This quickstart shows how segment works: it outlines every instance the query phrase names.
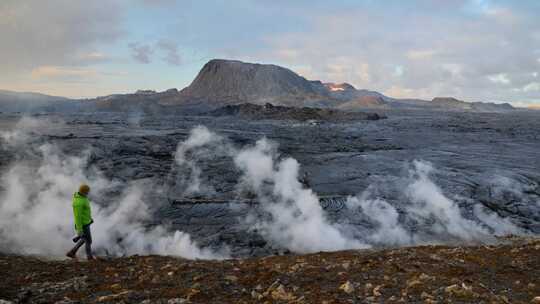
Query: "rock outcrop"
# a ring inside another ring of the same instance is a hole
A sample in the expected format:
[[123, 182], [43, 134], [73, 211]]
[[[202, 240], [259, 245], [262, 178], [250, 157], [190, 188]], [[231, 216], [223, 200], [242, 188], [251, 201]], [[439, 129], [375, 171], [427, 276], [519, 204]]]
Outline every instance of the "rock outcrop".
[[511, 111], [515, 109], [509, 104], [507, 103], [498, 104], [490, 102], [467, 102], [451, 97], [435, 97], [431, 102], [430, 106], [436, 109], [449, 110], [473, 111], [482, 112], [496, 112]]
[[243, 103], [263, 104], [270, 102], [282, 105], [295, 106], [300, 106], [316, 104], [331, 100], [327, 89], [322, 83], [309, 81], [288, 69], [276, 65], [244, 63], [240, 61], [215, 59], [205, 64], [191, 85], [182, 90], [176, 100], [161, 102], [165, 104], [177, 104], [210, 103], [218, 106]]
[[329, 122], [339, 122], [361, 120], [377, 120], [384, 117], [375, 113], [353, 112], [348, 112], [332, 109], [311, 108], [307, 107], [299, 108], [295, 107], [275, 106], [269, 103], [265, 104], [264, 106], [246, 103], [237, 105], [228, 105], [206, 113], [211, 116], [235, 116], [245, 119], [258, 120], [262, 119], [283, 120], [291, 120], [306, 121], [311, 120]]
[[362, 96], [351, 100], [344, 103], [338, 106], [339, 109], [344, 110], [356, 110], [365, 108], [380, 109], [388, 109], [392, 106], [382, 97], [378, 96], [366, 95], [367, 96]]
[[467, 103], [465, 102], [452, 97], [436, 97], [432, 99], [431, 104], [432, 102], [433, 107], [437, 108], [448, 109], [471, 110], [472, 109], [472, 105], [471, 103]]

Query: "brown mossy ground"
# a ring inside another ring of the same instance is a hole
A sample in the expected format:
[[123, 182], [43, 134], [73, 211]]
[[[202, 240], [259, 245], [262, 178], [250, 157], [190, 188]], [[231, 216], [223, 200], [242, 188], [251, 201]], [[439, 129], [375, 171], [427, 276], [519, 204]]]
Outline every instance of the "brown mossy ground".
[[0, 299], [24, 303], [95, 303], [308, 303], [529, 303], [540, 294], [540, 239], [506, 240], [500, 245], [466, 247], [428, 246], [392, 249], [377, 251], [368, 250], [281, 256], [240, 260], [212, 261], [196, 261], [164, 256], [135, 256], [94, 261], [54, 261], [24, 256], [0, 255]]

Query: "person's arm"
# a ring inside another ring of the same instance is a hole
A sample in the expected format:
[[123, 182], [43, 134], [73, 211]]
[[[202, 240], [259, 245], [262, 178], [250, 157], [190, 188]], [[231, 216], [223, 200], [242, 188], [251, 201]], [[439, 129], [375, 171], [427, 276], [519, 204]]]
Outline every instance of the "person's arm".
[[73, 207], [74, 216], [75, 226], [76, 230], [78, 235], [81, 235], [83, 231], [82, 226], [83, 219], [82, 218], [82, 206], [79, 204], [74, 204]]
[[90, 224], [92, 224], [94, 222], [91, 209], [91, 205], [89, 200], [87, 200], [88, 204], [88, 213], [90, 216]]

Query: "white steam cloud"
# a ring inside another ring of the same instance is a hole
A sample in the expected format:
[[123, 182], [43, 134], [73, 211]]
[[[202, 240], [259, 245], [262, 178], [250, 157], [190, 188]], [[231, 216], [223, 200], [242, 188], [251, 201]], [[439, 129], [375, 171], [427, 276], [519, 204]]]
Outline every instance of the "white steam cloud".
[[35, 254], [62, 257], [72, 245], [71, 238], [74, 234], [71, 203], [73, 194], [82, 182], [92, 185], [91, 198], [97, 198], [107, 206], [92, 203], [92, 213], [95, 223], [92, 227], [93, 249], [115, 255], [151, 254], [174, 255], [189, 258], [215, 259], [227, 257], [226, 250], [218, 252], [199, 247], [191, 238], [189, 234], [179, 231], [170, 231], [161, 225], [150, 229], [145, 227], [145, 222], [151, 215], [148, 203], [143, 200], [143, 192], [149, 185], [135, 183], [126, 188], [118, 201], [112, 201], [98, 195], [119, 184], [103, 177], [98, 171], [86, 168], [89, 152], [79, 156], [69, 156], [64, 154], [56, 146], [49, 144], [36, 145], [29, 141], [29, 132], [41, 124], [34, 119], [26, 118], [18, 122], [16, 131], [2, 132], [3, 145], [18, 147], [16, 151], [25, 151], [27, 155], [18, 159], [1, 177], [1, 184], [4, 189], [0, 198], [0, 248], [16, 253]]
[[264, 237], [277, 244], [296, 252], [303, 253], [319, 251], [333, 251], [337, 250], [365, 248], [366, 245], [352, 238], [347, 237], [339, 225], [332, 225], [327, 219], [316, 194], [310, 189], [305, 189], [298, 180], [299, 163], [291, 157], [280, 161], [275, 161], [275, 150], [266, 139], [261, 139], [252, 147], [240, 151], [234, 159], [235, 164], [243, 171], [242, 186], [255, 193], [262, 206], [263, 210], [270, 214], [271, 220], [261, 221], [256, 225]]
[[[346, 207], [360, 216], [373, 225], [374, 229], [367, 229], [345, 223], [330, 221], [319, 203], [319, 197], [310, 189], [305, 189], [298, 179], [299, 163], [293, 158], [279, 159], [276, 145], [264, 138], [257, 141], [255, 145], [236, 149], [228, 144], [224, 145], [225, 139], [204, 127], [200, 126], [192, 130], [190, 138], [179, 145], [176, 155], [178, 164], [188, 163], [192, 166], [196, 166], [198, 154], [193, 152], [187, 161], [186, 150], [205, 148], [205, 157], [209, 158], [208, 152], [221, 156], [225, 154], [233, 159], [236, 167], [242, 172], [238, 186], [239, 193], [255, 194], [266, 216], [261, 217], [251, 217], [247, 220], [264, 238], [272, 243], [298, 253], [364, 248], [374, 245], [382, 246], [409, 245], [451, 241], [463, 241], [468, 242], [489, 240], [493, 235], [516, 234], [526, 233], [509, 220], [486, 210], [482, 205], [475, 205], [472, 209], [474, 218], [465, 217], [458, 204], [444, 195], [442, 190], [429, 178], [434, 169], [430, 162], [414, 161], [402, 191], [403, 201], [399, 210], [390, 203], [379, 198], [371, 198], [377, 187], [369, 187], [363, 194], [349, 197], [345, 203]], [[418, 228], [415, 233], [403, 223], [412, 223]], [[202, 186], [199, 178], [192, 178], [199, 190]], [[201, 170], [193, 167], [193, 172], [200, 176]]]
[[180, 143], [177, 148], [175, 155], [175, 160], [180, 169], [189, 173], [190, 176], [180, 175], [180, 180], [177, 186], [183, 187], [183, 194], [187, 196], [199, 193], [209, 193], [214, 192], [214, 189], [208, 185], [204, 185], [201, 181], [201, 170], [197, 164], [198, 161], [208, 161], [212, 156], [222, 154], [226, 155], [230, 153], [228, 145], [222, 137], [216, 134], [211, 132], [204, 126], [198, 126], [190, 131], [190, 135], [186, 141]]
[[[372, 189], [369, 189], [359, 197], [349, 197], [346, 204], [351, 210], [358, 210], [367, 216], [368, 220], [375, 224], [375, 229], [364, 236], [370, 244], [385, 245], [408, 245], [434, 243], [448, 241], [463, 241], [468, 242], [489, 240], [494, 235], [522, 234], [526, 233], [513, 224], [509, 219], [503, 218], [494, 213], [488, 211], [480, 204], [474, 205], [473, 210], [474, 219], [466, 218], [457, 203], [445, 196], [440, 188], [430, 179], [430, 175], [435, 170], [430, 163], [422, 161], [414, 161], [410, 169], [403, 195], [404, 199], [401, 206], [402, 220], [399, 220], [399, 213], [397, 209], [387, 202], [378, 198], [370, 199]], [[409, 231], [402, 223], [404, 222], [414, 223], [419, 229], [415, 232]]]
[[[375, 245], [408, 245], [449, 241], [481, 241], [495, 234], [525, 233], [510, 221], [486, 210], [480, 204], [472, 207], [472, 215], [464, 216], [458, 204], [444, 195], [442, 190], [429, 178], [435, 168], [427, 162], [414, 161], [402, 190], [403, 200], [398, 207], [374, 195], [378, 187], [371, 186], [362, 194], [349, 197], [345, 203], [348, 212], [372, 224], [369, 228], [331, 219], [321, 206], [318, 195], [298, 182], [300, 165], [294, 158], [280, 158], [276, 145], [263, 137], [251, 146], [236, 148], [224, 137], [213, 133], [202, 125], [191, 130], [189, 137], [178, 145], [174, 159], [182, 174], [180, 186], [183, 194], [214, 193], [213, 187], [202, 182], [200, 163], [218, 157], [225, 157], [231, 160], [240, 176], [237, 188], [239, 196], [248, 193], [256, 196], [263, 215], [250, 217], [247, 222], [273, 245], [299, 253], [365, 248]], [[42, 124], [38, 121], [26, 118], [19, 122], [15, 130], [0, 133], [3, 145], [26, 152], [1, 175], [0, 220], [0, 248], [19, 253], [61, 256], [71, 247], [70, 238], [74, 234], [71, 204], [72, 194], [82, 182], [92, 185], [91, 196], [103, 204], [92, 204], [95, 223], [92, 228], [95, 249], [105, 251], [112, 255], [153, 254], [175, 255], [190, 258], [218, 259], [228, 257], [226, 248], [217, 252], [198, 246], [186, 232], [170, 230], [163, 226], [146, 227], [151, 215], [150, 205], [145, 201], [144, 190], [154, 186], [148, 181], [131, 182], [128, 186], [107, 179], [99, 171], [88, 168], [89, 151], [77, 156], [65, 155], [56, 145], [32, 143], [29, 134]], [[126, 186], [118, 199], [110, 201], [98, 195], [119, 186]], [[411, 229], [411, 223], [419, 229]]]

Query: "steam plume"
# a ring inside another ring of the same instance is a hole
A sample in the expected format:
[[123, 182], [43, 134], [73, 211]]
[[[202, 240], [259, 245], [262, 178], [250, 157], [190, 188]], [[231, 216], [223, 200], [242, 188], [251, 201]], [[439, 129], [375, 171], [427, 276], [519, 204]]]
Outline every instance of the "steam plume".
[[199, 258], [212, 259], [227, 257], [226, 252], [214, 252], [208, 249], [201, 248], [191, 239], [190, 235], [180, 231], [170, 231], [161, 225], [150, 229], [144, 227], [151, 214], [149, 207], [143, 196], [143, 189], [151, 186], [139, 183], [128, 184], [117, 202], [98, 195], [118, 185], [117, 181], [106, 180], [99, 171], [87, 168], [89, 152], [76, 156], [65, 155], [56, 146], [49, 144], [36, 144], [29, 141], [28, 133], [35, 127], [40, 125], [40, 121], [24, 118], [17, 126], [16, 130], [1, 134], [4, 145], [24, 145], [17, 150], [26, 153], [21, 157], [0, 177], [4, 190], [0, 199], [0, 248], [17, 253], [62, 256], [72, 244], [70, 240], [74, 233], [71, 204], [72, 195], [82, 182], [92, 185], [91, 197], [103, 202], [107, 202], [106, 206], [92, 203], [93, 215], [96, 224], [92, 228], [95, 249], [114, 255], [147, 254], [175, 255], [190, 258]]
[[[372, 193], [383, 193], [392, 187], [391, 182], [369, 186], [365, 192], [355, 196], [350, 196], [345, 203], [348, 208], [373, 225], [372, 229], [329, 220], [327, 215], [321, 207], [318, 196], [310, 189], [305, 189], [298, 180], [299, 164], [294, 158], [279, 159], [277, 145], [264, 138], [257, 141], [254, 146], [234, 148], [228, 143], [226, 149], [216, 149], [227, 140], [203, 127], [199, 126], [192, 131], [191, 137], [178, 146], [177, 158], [185, 162], [186, 147], [192, 148], [204, 145], [216, 154], [225, 154], [232, 158], [236, 167], [240, 170], [241, 176], [237, 187], [240, 193], [254, 193], [267, 216], [249, 218], [250, 224], [255, 228], [271, 243], [299, 253], [361, 248], [377, 245], [409, 245], [453, 241], [485, 241], [495, 235], [525, 233], [508, 219], [498, 216], [477, 203], [473, 208], [473, 216], [465, 217], [458, 204], [444, 195], [442, 190], [431, 180], [430, 176], [435, 169], [430, 163], [423, 161], [414, 161], [403, 184], [398, 185], [403, 198], [399, 210], [391, 203], [377, 197], [372, 197]], [[196, 164], [198, 154], [192, 153], [189, 163]], [[199, 176], [202, 171], [195, 170]], [[411, 225], [419, 229], [410, 229]]]
[[[213, 187], [204, 183], [201, 177], [204, 173], [199, 164], [217, 157], [228, 158], [240, 175], [237, 184], [238, 193], [249, 193], [256, 196], [263, 214], [250, 217], [248, 223], [273, 245], [301, 253], [362, 248], [373, 246], [408, 245], [450, 241], [481, 241], [494, 235], [525, 233], [509, 220], [487, 210], [479, 204], [473, 206], [472, 213], [465, 216], [463, 210], [434, 183], [431, 177], [436, 168], [426, 161], [413, 161], [403, 184], [398, 185], [403, 199], [400, 203], [386, 201], [373, 193], [382, 193], [394, 186], [391, 182], [369, 186], [365, 192], [348, 198], [345, 203], [351, 214], [364, 219], [372, 226], [353, 225], [341, 220], [332, 220], [320, 205], [318, 196], [310, 189], [303, 186], [298, 180], [300, 165], [294, 158], [279, 156], [277, 145], [265, 138], [245, 147], [235, 147], [225, 138], [200, 125], [192, 130], [189, 137], [178, 145], [175, 155], [175, 163], [187, 173], [180, 176], [183, 194], [197, 193], [202, 194], [214, 192]], [[62, 256], [70, 245], [70, 238], [73, 234], [71, 197], [81, 182], [92, 184], [94, 199], [106, 201], [99, 195], [117, 187], [124, 189], [118, 198], [105, 204], [93, 204], [93, 213], [96, 224], [93, 228], [95, 248], [114, 255], [137, 254], [164, 254], [195, 258], [223, 258], [227, 256], [226, 248], [217, 252], [198, 246], [186, 232], [171, 231], [164, 226], [146, 227], [152, 213], [144, 195], [144, 189], [155, 188], [151, 181], [138, 181], [125, 184], [105, 178], [99, 171], [88, 166], [89, 151], [84, 152], [79, 155], [66, 155], [57, 146], [47, 143], [39, 144], [31, 140], [30, 134], [43, 126], [43, 122], [25, 117], [12, 131], [0, 133], [3, 145], [24, 152], [0, 177], [3, 190], [0, 199], [0, 248], [18, 253]], [[502, 179], [499, 188], [509, 183]]]

